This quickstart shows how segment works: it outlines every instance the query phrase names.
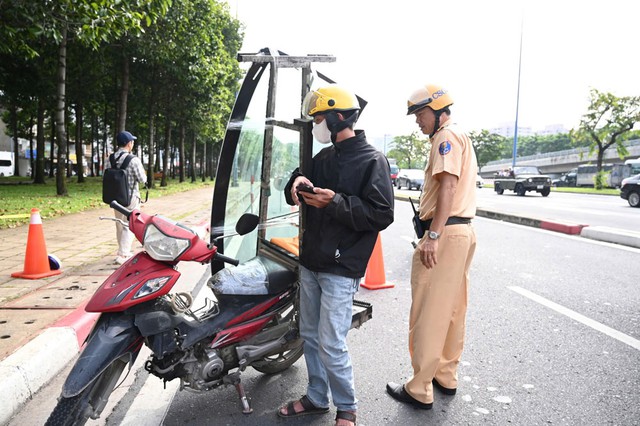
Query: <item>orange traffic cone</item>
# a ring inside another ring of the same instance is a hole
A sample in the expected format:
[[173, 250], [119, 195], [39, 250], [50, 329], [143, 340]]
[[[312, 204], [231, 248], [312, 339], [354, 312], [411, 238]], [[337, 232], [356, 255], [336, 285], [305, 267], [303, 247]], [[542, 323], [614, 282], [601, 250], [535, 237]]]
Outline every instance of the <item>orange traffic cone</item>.
[[38, 279], [59, 274], [63, 271], [59, 269], [51, 270], [49, 259], [47, 252], [42, 225], [41, 217], [38, 209], [32, 208], [31, 214], [24, 266], [23, 272], [15, 272], [10, 275], [13, 277], [31, 279]]
[[362, 287], [372, 290], [390, 288], [394, 287], [394, 284], [386, 283], [382, 250], [380, 233], [378, 235], [377, 240], [367, 266], [364, 283], [361, 284]]

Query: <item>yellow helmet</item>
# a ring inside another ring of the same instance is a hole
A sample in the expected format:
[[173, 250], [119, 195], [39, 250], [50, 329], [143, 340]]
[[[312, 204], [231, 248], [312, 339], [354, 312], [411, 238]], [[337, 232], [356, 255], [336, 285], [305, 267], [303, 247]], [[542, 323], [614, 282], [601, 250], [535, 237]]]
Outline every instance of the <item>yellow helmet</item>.
[[347, 90], [335, 84], [329, 85], [309, 92], [303, 101], [302, 110], [303, 115], [312, 117], [318, 114], [325, 113], [329, 111], [345, 111], [360, 110], [360, 106], [357, 98], [354, 93]]
[[453, 104], [453, 100], [446, 89], [440, 86], [428, 84], [422, 87], [421, 87], [412, 93], [407, 102], [408, 108], [407, 115], [411, 115], [428, 106], [435, 111], [443, 109]]

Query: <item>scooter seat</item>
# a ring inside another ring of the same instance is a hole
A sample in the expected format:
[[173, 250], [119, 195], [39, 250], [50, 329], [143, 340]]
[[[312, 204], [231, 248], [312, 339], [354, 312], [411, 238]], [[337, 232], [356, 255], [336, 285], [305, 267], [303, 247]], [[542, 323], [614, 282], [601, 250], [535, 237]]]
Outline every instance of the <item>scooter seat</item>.
[[297, 279], [297, 274], [274, 261], [264, 257], [258, 256], [234, 268], [226, 268], [221, 270], [211, 277], [208, 284], [212, 289], [215, 295], [271, 295], [281, 293], [291, 286]]

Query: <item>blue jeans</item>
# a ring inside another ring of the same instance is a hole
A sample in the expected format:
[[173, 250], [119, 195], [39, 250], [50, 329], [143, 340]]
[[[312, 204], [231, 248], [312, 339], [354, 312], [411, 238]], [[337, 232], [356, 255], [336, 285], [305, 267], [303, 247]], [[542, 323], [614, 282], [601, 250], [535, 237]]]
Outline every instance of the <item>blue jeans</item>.
[[351, 325], [352, 315], [352, 302], [359, 285], [360, 279], [344, 277], [329, 273], [317, 273], [300, 266], [300, 312], [300, 332], [304, 342], [304, 352], [309, 378], [307, 397], [316, 407], [328, 407], [330, 395], [337, 410], [357, 411], [353, 370], [346, 342], [346, 337]]

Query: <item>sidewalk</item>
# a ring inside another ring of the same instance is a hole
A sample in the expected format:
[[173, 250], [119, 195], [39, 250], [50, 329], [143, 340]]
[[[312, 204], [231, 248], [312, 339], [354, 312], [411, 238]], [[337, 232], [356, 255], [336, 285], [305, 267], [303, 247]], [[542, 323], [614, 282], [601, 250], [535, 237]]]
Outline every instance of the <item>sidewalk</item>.
[[[114, 263], [117, 247], [114, 222], [97, 219], [101, 216], [113, 217], [113, 210], [107, 207], [52, 219], [43, 219], [43, 229], [48, 252], [60, 258], [63, 271], [61, 275], [35, 280], [12, 278], [10, 273], [23, 270], [28, 226], [0, 231], [0, 393], [4, 398], [0, 407], [0, 425], [6, 424], [17, 410], [76, 356], [97, 315], [84, 312], [83, 307], [96, 289], [117, 267]], [[161, 214], [189, 225], [209, 224], [213, 187], [151, 199], [141, 210], [151, 214]], [[640, 233], [632, 233], [609, 229], [596, 229], [585, 225], [511, 215], [479, 208], [476, 215], [490, 218], [636, 247], [640, 247]], [[396, 200], [408, 201], [408, 196], [397, 194]], [[140, 250], [140, 244], [134, 241], [134, 251]]]
[[[36, 280], [13, 278], [10, 273], [23, 271], [29, 225], [0, 231], [0, 378], [0, 392], [3, 396], [0, 412], [0, 424], [5, 424], [17, 409], [74, 358], [98, 315], [85, 313], [83, 307], [98, 287], [119, 265], [114, 264], [117, 248], [114, 221], [98, 219], [102, 217], [114, 217], [113, 209], [103, 208], [44, 220], [42, 225], [48, 253], [56, 255], [60, 259], [63, 271], [60, 275]], [[141, 209], [150, 214], [160, 214], [189, 225], [208, 224], [210, 220], [213, 186], [151, 199]], [[140, 251], [141, 245], [134, 239], [133, 251]]]

